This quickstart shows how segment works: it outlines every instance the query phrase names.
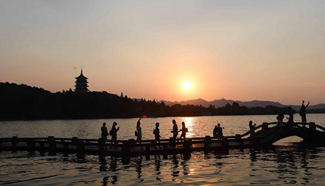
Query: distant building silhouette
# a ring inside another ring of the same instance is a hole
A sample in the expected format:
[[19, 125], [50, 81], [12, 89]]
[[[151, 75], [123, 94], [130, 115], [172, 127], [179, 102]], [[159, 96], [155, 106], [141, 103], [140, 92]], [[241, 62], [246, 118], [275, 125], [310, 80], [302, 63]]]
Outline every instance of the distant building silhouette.
[[81, 73], [77, 78], [76, 76], [75, 87], [75, 92], [80, 93], [85, 93], [89, 91], [88, 88], [88, 83], [87, 79], [89, 79], [83, 75], [83, 71], [81, 68]]

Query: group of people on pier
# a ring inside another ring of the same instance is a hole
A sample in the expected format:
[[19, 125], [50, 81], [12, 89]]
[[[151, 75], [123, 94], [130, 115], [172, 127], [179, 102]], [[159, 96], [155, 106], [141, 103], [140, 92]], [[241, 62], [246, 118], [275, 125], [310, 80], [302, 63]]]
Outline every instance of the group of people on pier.
[[[114, 121], [111, 129], [109, 133], [108, 130], [106, 126], [106, 123], [104, 122], [101, 128], [101, 139], [105, 141], [107, 140], [108, 135], [111, 135], [111, 141], [112, 143], [116, 143], [117, 141], [117, 132], [119, 131], [119, 127], [116, 127], [117, 125], [116, 121], [115, 123]], [[170, 132], [173, 134], [172, 140], [176, 140], [177, 137], [179, 132], [181, 132], [180, 139], [186, 139], [186, 133], [188, 132], [188, 128], [186, 128], [185, 122], [182, 122], [182, 126], [181, 130], [178, 130], [178, 128], [177, 124], [175, 120], [172, 120], [173, 128], [174, 129]], [[141, 145], [142, 137], [141, 119], [141, 117], [137, 122], [135, 133], [136, 139]], [[153, 133], [155, 137], [155, 142], [160, 143], [160, 133], [159, 124], [157, 121], [155, 124], [155, 129], [154, 127]]]
[[[101, 139], [105, 141], [107, 140], [108, 135], [111, 135], [111, 142], [113, 143], [117, 143], [117, 132], [119, 131], [119, 127], [117, 127], [117, 123], [115, 122], [114, 121], [111, 129], [109, 133], [108, 132], [106, 125], [104, 122], [101, 128]], [[185, 122], [182, 122], [182, 128], [178, 131], [178, 126], [175, 120], [172, 120], [172, 124], [173, 126], [171, 131], [173, 140], [176, 140], [177, 137], [179, 132], [181, 132], [180, 139], [186, 140], [186, 135], [188, 131], [188, 128], [186, 128]], [[223, 133], [223, 127], [220, 126], [220, 122], [214, 127], [213, 132], [213, 137], [218, 139], [222, 139], [224, 138]], [[142, 137], [141, 118], [137, 121], [135, 133], [136, 139], [141, 145]], [[306, 109], [309, 105], [309, 101], [307, 105], [304, 104], [303, 100], [302, 103], [299, 113], [302, 119], [302, 123], [304, 127], [307, 121], [306, 116]], [[155, 139], [155, 143], [160, 143], [160, 134], [159, 123], [157, 122], [156, 121], [155, 126], [153, 132]], [[283, 118], [284, 120], [284, 115], [283, 113], [279, 113], [276, 118], [278, 126], [282, 126], [284, 125]], [[294, 122], [293, 113], [289, 113], [287, 119], [288, 119], [287, 126], [296, 126]], [[256, 126], [252, 121], [249, 121], [249, 128], [251, 136], [254, 136], [255, 132]]]
[[[107, 142], [107, 138], [110, 134], [111, 136], [111, 142], [116, 144], [117, 140], [117, 132], [119, 131], [119, 127], [116, 127], [118, 123], [114, 122], [111, 129], [109, 133], [108, 130], [106, 126], [106, 123], [104, 122], [101, 128], [101, 139]], [[186, 140], [186, 134], [188, 133], [188, 129], [185, 124], [185, 122], [182, 122], [182, 128], [178, 131], [178, 126], [175, 120], [172, 120], [173, 127], [171, 131], [172, 135], [173, 133], [172, 140], [176, 140], [179, 133], [181, 132], [180, 139]], [[137, 122], [135, 131], [136, 141], [138, 141], [141, 145], [142, 137], [141, 119], [141, 117]], [[217, 138], [218, 139], [223, 139], [223, 127], [220, 126], [219, 122], [214, 128], [213, 133], [213, 137]], [[160, 143], [160, 134], [159, 123], [157, 122], [156, 121], [155, 126], [153, 133], [155, 138], [155, 142]]]
[[111, 140], [112, 142], [116, 142], [117, 140], [117, 132], [119, 131], [119, 127], [116, 128], [117, 124], [118, 123], [114, 122], [113, 123], [112, 127], [109, 133], [108, 132], [106, 125], [106, 123], [104, 122], [101, 128], [101, 139], [105, 141], [107, 140], [107, 136], [110, 135], [112, 136]]

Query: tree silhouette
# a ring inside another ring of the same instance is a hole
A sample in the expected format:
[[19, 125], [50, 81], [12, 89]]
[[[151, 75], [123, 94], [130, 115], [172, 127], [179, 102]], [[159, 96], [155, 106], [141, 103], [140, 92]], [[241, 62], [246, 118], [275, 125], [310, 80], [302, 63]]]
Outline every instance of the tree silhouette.
[[224, 107], [216, 108], [213, 104], [207, 108], [202, 106], [188, 105], [182, 105], [178, 104], [169, 106], [163, 102], [159, 102], [155, 100], [135, 99], [131, 99], [122, 94], [119, 96], [105, 92], [94, 92], [76, 93], [71, 90], [54, 93], [48, 91], [41, 88], [26, 86], [28, 85], [19, 85], [12, 83], [0, 83], [0, 120], [21, 120], [44, 119], [75, 119], [98, 118], [122, 118], [141, 117], [144, 115], [151, 117], [180, 116], [201, 116], [224, 115], [262, 114], [276, 114], [280, 112], [287, 113], [295, 111], [289, 107], [281, 108], [272, 106], [249, 108], [242, 106], [235, 102], [231, 104], [227, 103]]

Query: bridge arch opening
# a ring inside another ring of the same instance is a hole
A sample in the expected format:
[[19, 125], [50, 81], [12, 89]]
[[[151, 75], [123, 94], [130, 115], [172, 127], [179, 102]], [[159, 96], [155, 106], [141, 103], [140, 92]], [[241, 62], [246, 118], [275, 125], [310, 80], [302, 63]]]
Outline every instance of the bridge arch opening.
[[303, 138], [302, 138], [298, 136], [289, 136], [284, 138], [283, 138], [273, 143], [272, 145], [281, 146], [289, 146], [293, 144], [294, 143], [298, 143], [303, 141]]

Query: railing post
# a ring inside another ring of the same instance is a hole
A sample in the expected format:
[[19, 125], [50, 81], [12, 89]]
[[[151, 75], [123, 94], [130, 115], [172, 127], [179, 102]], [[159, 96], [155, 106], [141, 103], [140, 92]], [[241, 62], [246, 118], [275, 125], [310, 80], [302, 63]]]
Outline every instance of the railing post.
[[146, 160], [149, 160], [150, 158], [150, 144], [147, 144], [146, 147]]
[[18, 137], [17, 136], [13, 136], [12, 139], [12, 147], [13, 151], [16, 151], [16, 146], [18, 142]]
[[222, 142], [222, 147], [226, 149], [230, 149], [229, 148], [228, 138], [224, 138], [224, 140]]
[[47, 140], [49, 145], [49, 150], [48, 148], [49, 152], [55, 152], [56, 149], [56, 145], [54, 136], [48, 136]]
[[192, 148], [192, 139], [188, 138], [187, 137], [184, 141], [184, 148], [185, 152], [191, 152]]
[[262, 125], [262, 130], [267, 130], [268, 128], [268, 123], [264, 122]]
[[85, 152], [84, 142], [80, 139], [77, 141], [77, 153], [80, 154], [84, 154]]
[[168, 157], [168, 148], [167, 144], [164, 144], [163, 147], [163, 159], [167, 159]]
[[32, 151], [35, 150], [35, 144], [34, 139], [28, 139], [27, 144], [27, 149], [28, 151]]
[[174, 147], [175, 145], [176, 147], [176, 139], [175, 139], [171, 137], [169, 140], [169, 145]]
[[209, 148], [209, 146], [211, 142], [211, 137], [209, 136], [205, 136], [204, 145], [204, 149], [206, 152]]
[[123, 141], [122, 151], [122, 155], [123, 157], [127, 157], [130, 156], [129, 141]]
[[240, 134], [236, 134], [235, 136], [237, 141], [238, 140], [240, 143], [240, 148], [243, 148], [244, 144], [243, 143], [242, 138]]
[[66, 141], [62, 139], [61, 141], [63, 144], [63, 151], [66, 155], [69, 151], [68, 142], [66, 142]]
[[313, 131], [317, 130], [316, 129], [316, 126], [314, 122], [312, 122], [309, 124], [309, 128]]
[[98, 144], [99, 154], [103, 156], [105, 153], [104, 152], [105, 140], [103, 138], [99, 138], [98, 140]]
[[39, 147], [39, 151], [42, 152], [44, 151], [44, 143], [46, 143], [42, 140], [38, 143], [40, 144]]
[[78, 152], [78, 143], [79, 139], [76, 137], [72, 137], [71, 141], [72, 139], [72, 143], [76, 148], [76, 150], [74, 151]]

